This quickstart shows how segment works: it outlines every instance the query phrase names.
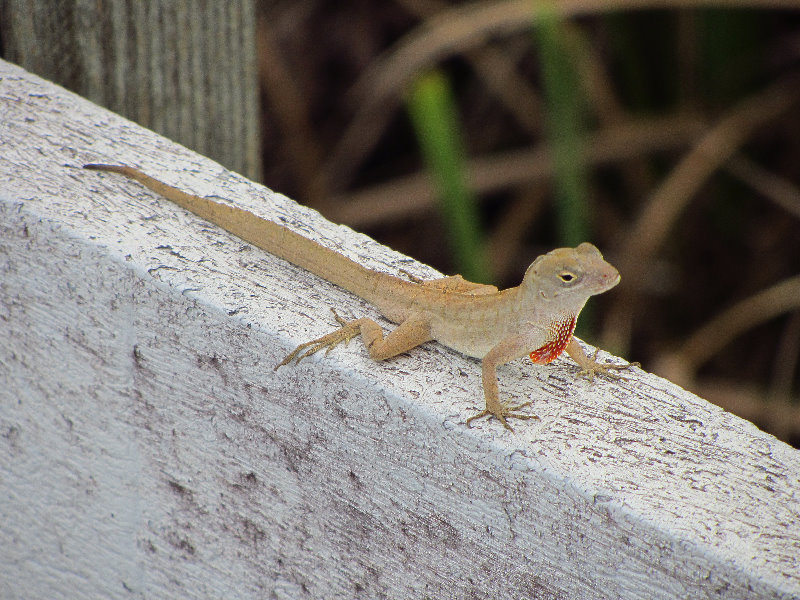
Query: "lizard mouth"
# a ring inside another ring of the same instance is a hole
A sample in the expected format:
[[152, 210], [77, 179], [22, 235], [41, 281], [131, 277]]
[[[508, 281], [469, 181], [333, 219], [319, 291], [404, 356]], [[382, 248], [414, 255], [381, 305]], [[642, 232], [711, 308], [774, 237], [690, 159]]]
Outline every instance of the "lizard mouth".
[[613, 273], [607, 273], [602, 275], [597, 283], [597, 291], [594, 293], [601, 293], [606, 291], [618, 285], [621, 280], [620, 275], [615, 269]]

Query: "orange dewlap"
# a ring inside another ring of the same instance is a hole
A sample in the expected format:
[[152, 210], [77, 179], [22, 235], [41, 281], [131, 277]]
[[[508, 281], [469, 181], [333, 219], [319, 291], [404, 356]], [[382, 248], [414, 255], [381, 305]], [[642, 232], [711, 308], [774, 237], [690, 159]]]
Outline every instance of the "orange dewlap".
[[550, 327], [550, 338], [544, 345], [530, 353], [530, 357], [533, 363], [549, 363], [555, 360], [566, 348], [574, 332], [577, 320], [577, 316], [572, 317], [561, 321], [554, 321]]

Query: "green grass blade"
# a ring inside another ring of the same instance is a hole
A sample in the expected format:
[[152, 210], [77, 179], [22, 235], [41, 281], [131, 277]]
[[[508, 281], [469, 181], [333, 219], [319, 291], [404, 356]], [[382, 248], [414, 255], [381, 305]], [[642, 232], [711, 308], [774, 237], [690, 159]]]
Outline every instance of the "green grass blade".
[[434, 71], [420, 77], [412, 86], [407, 102], [407, 107], [425, 163], [439, 194], [441, 210], [458, 271], [468, 280], [485, 283], [490, 282], [490, 275], [487, 267], [483, 241], [480, 230], [476, 200], [467, 183], [464, 151], [456, 104], [448, 81], [440, 71]]
[[547, 112], [547, 129], [553, 158], [555, 175], [556, 205], [560, 242], [567, 246], [574, 246], [588, 239], [589, 219], [587, 170], [581, 150], [587, 116], [580, 85], [578, 73], [564, 42], [561, 23], [556, 15], [545, 15], [534, 27], [540, 53], [540, 61]]

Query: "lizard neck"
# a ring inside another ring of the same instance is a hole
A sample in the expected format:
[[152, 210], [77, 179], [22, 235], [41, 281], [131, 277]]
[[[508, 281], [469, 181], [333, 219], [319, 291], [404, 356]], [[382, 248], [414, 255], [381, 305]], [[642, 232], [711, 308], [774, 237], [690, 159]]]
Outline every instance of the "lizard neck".
[[553, 361], [565, 350], [573, 335], [577, 321], [577, 314], [573, 315], [567, 315], [558, 317], [551, 321], [548, 327], [548, 337], [546, 343], [529, 354], [533, 363], [549, 363]]

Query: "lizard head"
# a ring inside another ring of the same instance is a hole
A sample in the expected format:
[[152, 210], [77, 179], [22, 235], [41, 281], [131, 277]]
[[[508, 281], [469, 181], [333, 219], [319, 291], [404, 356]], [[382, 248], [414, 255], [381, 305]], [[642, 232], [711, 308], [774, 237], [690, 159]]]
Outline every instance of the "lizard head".
[[559, 248], [539, 257], [527, 269], [521, 286], [529, 297], [533, 296], [537, 302], [555, 302], [560, 311], [577, 315], [590, 296], [605, 292], [619, 283], [620, 275], [614, 267], [604, 260], [599, 250], [591, 243], [583, 243], [575, 248]]

